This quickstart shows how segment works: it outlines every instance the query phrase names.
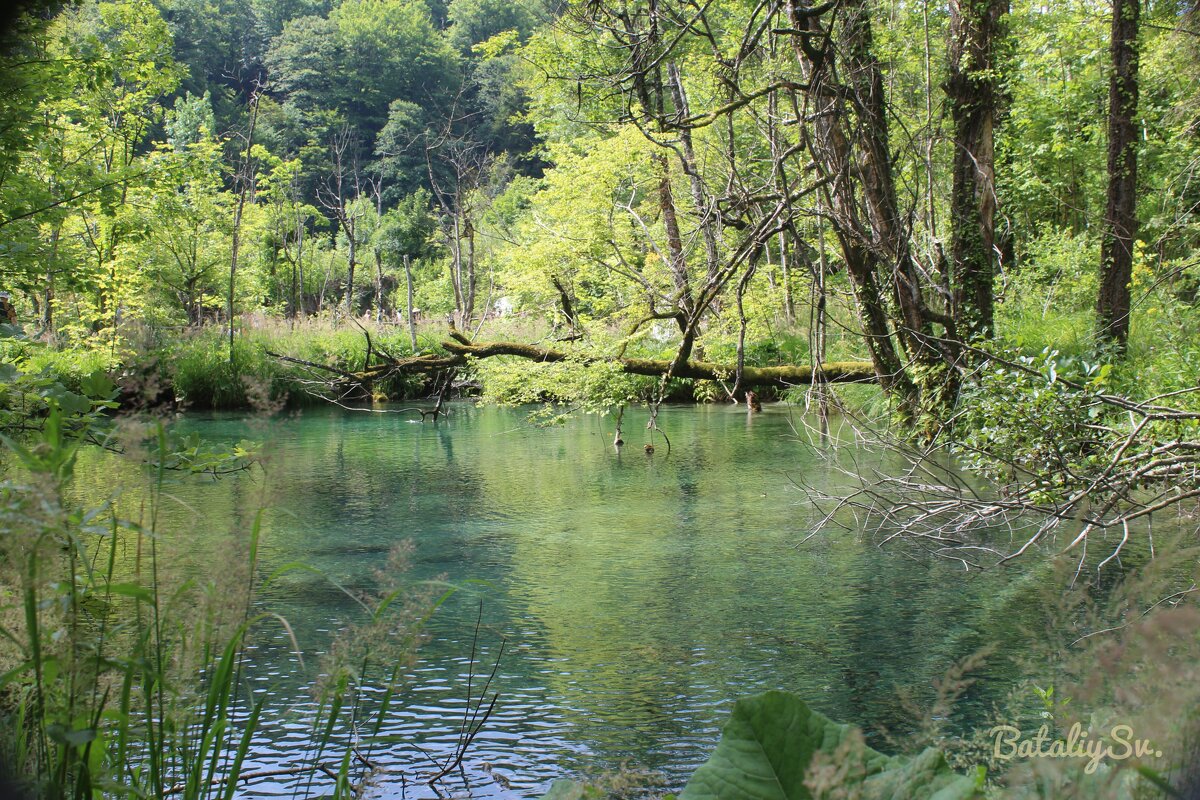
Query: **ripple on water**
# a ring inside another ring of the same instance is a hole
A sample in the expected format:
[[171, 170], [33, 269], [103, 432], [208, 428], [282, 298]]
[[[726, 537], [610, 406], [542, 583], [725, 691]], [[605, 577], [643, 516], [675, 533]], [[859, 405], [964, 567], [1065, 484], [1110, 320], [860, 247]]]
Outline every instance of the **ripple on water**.
[[[871, 728], [901, 720], [895, 689], [926, 686], [962, 653], [946, 642], [966, 628], [987, 632], [1003, 626], [989, 615], [987, 599], [1003, 576], [965, 582], [950, 566], [900, 558], [852, 535], [819, 537], [798, 548], [813, 515], [789, 475], [830, 490], [841, 477], [795, 443], [786, 413], [767, 413], [753, 418], [727, 408], [665, 409], [660, 420], [671, 436], [672, 451], [645, 458], [627, 414], [630, 447], [618, 455], [610, 446], [612, 420], [584, 416], [545, 431], [528, 428], [520, 410], [455, 406], [455, 414], [437, 425], [412, 425], [396, 416], [307, 411], [269, 431], [252, 430], [238, 417], [216, 415], [182, 424], [213, 438], [273, 440], [267, 470], [214, 483], [172, 478], [171, 492], [182, 504], [164, 507], [162, 531], [180, 531], [181, 557], [201, 568], [228, 548], [230, 531], [243, 535], [265, 495], [269, 500], [259, 552], [263, 575], [300, 561], [325, 573], [286, 571], [260, 594], [261, 604], [288, 619], [305, 655], [303, 670], [282, 629], [257, 631], [248, 682], [266, 706], [246, 769], [281, 769], [314, 750], [311, 725], [318, 709], [308, 690], [330, 638], [361, 615], [341, 587], [367, 591], [394, 544], [413, 540], [412, 579], [445, 578], [462, 588], [435, 615], [422, 656], [368, 756], [389, 772], [374, 791], [381, 799], [434, 797], [418, 778], [454, 753], [469, 700], [474, 705], [505, 639], [504, 657], [489, 691], [500, 694], [495, 710], [468, 752], [453, 790], [479, 798], [537, 797], [555, 777], [634, 767], [661, 772], [676, 789], [712, 749], [733, 699], [769, 688], [796, 690], [827, 714]], [[86, 453], [77, 468], [81, 486], [111, 487], [110, 460]], [[292, 797], [298, 781], [275, 778], [253, 782], [242, 796]], [[137, 499], [139, 472], [123, 470], [130, 503]], [[311, 795], [323, 794], [328, 786], [314, 778]], [[340, 730], [328, 752], [348, 740]], [[185, 507], [205, 509], [199, 521]], [[879, 459], [858, 453], [875, 469]]]

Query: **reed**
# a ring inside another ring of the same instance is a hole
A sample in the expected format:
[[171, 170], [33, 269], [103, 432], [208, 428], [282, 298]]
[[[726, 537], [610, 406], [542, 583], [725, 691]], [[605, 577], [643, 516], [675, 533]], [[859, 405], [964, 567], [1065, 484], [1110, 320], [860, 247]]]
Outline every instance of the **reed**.
[[[231, 799], [241, 784], [267, 775], [244, 769], [264, 710], [243, 681], [249, 639], [269, 626], [283, 625], [295, 644], [286, 620], [263, 609], [256, 594], [268, 577], [260, 576], [261, 511], [235, 548], [235, 565], [221, 576], [186, 574], [163, 547], [170, 539], [158, 527], [171, 439], [161, 422], [140, 423], [155, 457], [146, 460], [156, 479], [137, 519], [122, 519], [112, 501], [93, 508], [74, 508], [66, 498], [81, 438], [68, 433], [54, 407], [35, 439], [3, 441], [17, 462], [0, 485], [0, 757], [30, 795], [51, 800], [97, 797], [214, 798]], [[374, 769], [369, 757], [355, 754], [349, 730], [379, 731], [423, 635], [424, 623], [452, 589], [440, 583], [405, 584], [405, 550], [392, 559], [378, 594], [358, 598], [364, 619], [332, 644], [324, 671], [333, 678], [320, 684], [320, 711], [310, 720], [312, 749], [285, 769], [269, 771], [271, 778], [333, 784], [334, 797], [354, 797]], [[365, 703], [367, 695], [382, 696], [382, 702]]]

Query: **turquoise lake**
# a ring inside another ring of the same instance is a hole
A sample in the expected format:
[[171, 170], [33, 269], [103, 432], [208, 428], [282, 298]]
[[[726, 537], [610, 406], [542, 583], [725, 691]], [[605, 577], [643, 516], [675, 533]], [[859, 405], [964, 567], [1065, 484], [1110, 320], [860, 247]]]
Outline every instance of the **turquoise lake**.
[[[836, 720], [859, 724], [878, 747], [881, 727], [903, 734], [912, 724], [899, 702], [903, 690], [921, 698], [952, 663], [1020, 625], [1022, 617], [1002, 602], [1021, 571], [966, 572], [960, 564], [878, 544], [878, 537], [835, 528], [808, 537], [820, 515], [801, 486], [835, 492], [851, 483], [812, 446], [800, 412], [779, 404], [749, 418], [741, 406], [665, 407], [659, 421], [672, 442], [647, 455], [646, 412], [628, 411], [622, 452], [612, 447], [613, 418], [583, 415], [544, 429], [528, 422], [528, 410], [455, 404], [448, 419], [421, 424], [409, 416], [316, 409], [263, 421], [231, 415], [190, 415], [177, 424], [216, 441], [264, 441], [264, 465], [216, 480], [205, 476], [168, 475], [158, 526], [180, 569], [217, 569], [224, 552], [245, 537], [262, 509], [260, 578], [298, 561], [320, 572], [288, 569], [260, 593], [259, 605], [287, 619], [307, 659], [302, 668], [281, 625], [261, 625], [253, 640], [246, 683], [267, 705], [247, 770], [284, 767], [308, 746], [315, 664], [333, 632], [361, 618], [357, 605], [340, 589], [367, 590], [394, 544], [413, 541], [411, 580], [443, 579], [462, 588], [432, 617], [431, 635], [371, 757], [389, 771], [373, 792], [382, 798], [435, 796], [417, 778], [455, 749], [468, 696], [474, 699], [505, 643], [491, 690], [499, 694], [496, 708], [442, 792], [467, 797], [536, 798], [557, 777], [593, 775], [628, 767], [657, 774], [663, 787], [678, 789], [713, 748], [734, 700], [770, 688], [790, 689]], [[94, 501], [115, 493], [126, 516], [138, 509], [150, 480], [146, 469], [133, 461], [89, 450], [76, 470], [78, 499]], [[321, 795], [320, 784], [268, 778], [245, 787], [242, 797]], [[879, 455], [848, 447], [859, 468], [889, 469]], [[964, 698], [966, 725], [990, 698], [982, 688]]]

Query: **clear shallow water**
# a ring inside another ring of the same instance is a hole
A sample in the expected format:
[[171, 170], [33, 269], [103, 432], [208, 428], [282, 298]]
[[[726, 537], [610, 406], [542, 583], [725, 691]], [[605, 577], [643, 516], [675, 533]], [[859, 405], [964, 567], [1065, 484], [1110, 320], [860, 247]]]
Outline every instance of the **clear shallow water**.
[[[964, 574], [960, 566], [876, 547], [872, 539], [834, 531], [802, 542], [816, 516], [796, 482], [833, 488], [845, 480], [798, 440], [788, 408], [777, 405], [752, 418], [733, 407], [668, 408], [660, 419], [674, 447], [644, 454], [644, 414], [627, 414], [624, 452], [613, 450], [611, 419], [581, 416], [555, 428], [529, 426], [524, 411], [458, 404], [449, 420], [417, 424], [403, 416], [318, 410], [266, 423], [229, 416], [191, 416], [180, 424], [217, 440], [269, 440], [265, 469], [221, 479], [171, 476], [158, 528], [175, 538], [177, 557], [203, 570], [217, 567], [232, 535], [243, 536], [262, 507], [261, 575], [300, 560], [349, 588], [367, 588], [395, 542], [413, 539], [413, 578], [439, 577], [466, 587], [437, 612], [412, 683], [383, 729], [392, 741], [374, 750], [374, 759], [396, 773], [379, 785], [380, 797], [433, 796], [411, 780], [456, 746], [472, 671], [472, 696], [506, 642], [494, 683], [501, 699], [449, 788], [476, 797], [536, 797], [557, 777], [631, 767], [659, 772], [676, 789], [713, 748], [733, 700], [770, 688], [792, 689], [838, 721], [904, 730], [898, 690], [924, 690], [955, 661], [1021, 622], [1003, 598], [1015, 573]], [[256, 637], [249, 680], [268, 706], [247, 770], [288, 765], [309, 744], [313, 655], [328, 644], [330, 633], [356, 617], [355, 604], [321, 577], [293, 570], [262, 594], [262, 604], [288, 618], [308, 659], [302, 670], [281, 630]], [[77, 469], [80, 499], [96, 499], [121, 486], [123, 512], [136, 507], [148, 481], [143, 470], [129, 461], [89, 452]], [[245, 796], [293, 796], [296, 784], [267, 780], [246, 788]], [[483, 606], [474, 670], [470, 659], [480, 601]], [[300, 795], [323, 793], [318, 781]]]

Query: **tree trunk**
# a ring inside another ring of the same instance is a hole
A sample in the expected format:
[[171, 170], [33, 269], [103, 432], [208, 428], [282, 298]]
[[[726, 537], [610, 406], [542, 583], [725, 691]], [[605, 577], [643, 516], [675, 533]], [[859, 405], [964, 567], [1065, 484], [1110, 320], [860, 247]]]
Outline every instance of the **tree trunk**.
[[1138, 105], [1138, 50], [1137, 41], [1140, 0], [1114, 0], [1110, 49], [1112, 61], [1109, 98], [1108, 133], [1108, 186], [1101, 254], [1101, 270], [1098, 303], [1099, 336], [1123, 349], [1128, 339], [1134, 237], [1137, 231], [1136, 204], [1137, 174], [1137, 134], [1134, 121]]
[[[690, 313], [693, 307], [693, 296], [683, 252], [683, 245], [670, 183], [669, 162], [665, 156], [655, 155], [654, 160], [658, 162], [660, 177], [658, 188], [659, 202], [667, 237], [668, 256], [677, 296], [677, 303], [685, 312]], [[686, 333], [686, 322], [682, 314], [678, 321], [682, 332]]]
[[916, 386], [908, 376], [894, 343], [875, 258], [869, 248], [871, 240], [859, 203], [856, 171], [852, 166], [851, 144], [847, 134], [848, 122], [839, 93], [831, 84], [836, 83], [830, 62], [831, 49], [819, 50], [812, 43], [824, 34], [818, 22], [798, 0], [792, 0], [790, 7], [794, 30], [793, 45], [805, 78], [810, 84], [806, 113], [812, 120], [810, 150], [821, 176], [826, 182], [830, 214], [847, 269], [866, 345], [880, 386], [898, 400], [908, 416], [914, 416], [919, 404]]
[[348, 317], [354, 315], [353, 299], [355, 274], [357, 263], [357, 245], [355, 233], [355, 226], [348, 214], [344, 225], [348, 241], [348, 274], [346, 294], [346, 309]]
[[[351, 373], [272, 353], [267, 355], [296, 363], [302, 363], [327, 370], [344, 378], [365, 381], [377, 380], [383, 375], [398, 372], [435, 372], [464, 365], [468, 358], [482, 359], [501, 356], [510, 356], [546, 363], [569, 361], [580, 363], [611, 363], [627, 374], [660, 377], [668, 373], [675, 377], [694, 380], [723, 380], [735, 371], [737, 365], [713, 363], [699, 360], [680, 363], [656, 359], [582, 357], [578, 354], [518, 342], [502, 341], [472, 343], [459, 332], [454, 332], [454, 341], [443, 341], [442, 346], [450, 355], [431, 353], [402, 359], [374, 363], [361, 373]], [[745, 387], [770, 386], [782, 391], [798, 384], [809, 384], [813, 379], [814, 369], [809, 366], [784, 365], [763, 367], [743, 366], [741, 384]], [[818, 367], [824, 381], [836, 383], [870, 383], [875, 381], [873, 365], [866, 362], [828, 362]]]
[[383, 275], [381, 254], [377, 248], [373, 252], [376, 267], [375, 284], [376, 322], [381, 322], [384, 312], [384, 304]]
[[[794, 47], [808, 85], [806, 117], [811, 120], [811, 150], [817, 170], [826, 184], [830, 213], [851, 281], [866, 340], [882, 386], [897, 398], [905, 415], [911, 419], [922, 410], [940, 412], [955, 393], [957, 352], [955, 325], [951, 319], [930, 309], [924, 298], [925, 283], [911, 250], [909, 233], [899, 211], [889, 143], [888, 115], [881, 67], [873, 51], [869, 4], [863, 0], [837, 4], [841, 29], [836, 50], [818, 17], [828, 10], [814, 11], [798, 0], [790, 0]], [[934, 322], [945, 327], [945, 336], [934, 336]], [[902, 352], [895, 349], [888, 327], [893, 328]]]
[[414, 309], [414, 284], [410, 257], [406, 253], [403, 257], [403, 263], [406, 277], [407, 287], [407, 292], [406, 313], [412, 351], [415, 354], [417, 350], [417, 342], [415, 326]]
[[464, 293], [464, 311], [462, 325], [463, 329], [469, 329], [473, 324], [477, 286], [475, 242], [475, 232], [471, 221], [467, 218], [465, 231], [467, 238], [467, 266], [466, 285]]
[[[715, 227], [718, 221], [711, 202], [706, 196], [704, 185], [698, 171], [697, 162], [690, 128], [684, 126], [678, 132], [681, 145], [679, 154], [683, 168], [689, 179], [689, 185], [705, 246], [707, 280], [714, 280], [721, 267]], [[677, 114], [684, 119], [691, 116], [690, 109], [682, 79], [675, 62], [670, 62], [668, 66], [668, 74]]]
[[231, 254], [228, 297], [228, 356], [230, 364], [234, 363], [235, 311], [235, 285], [239, 254], [241, 225], [248, 194], [254, 181], [254, 175], [252, 157], [252, 146], [258, 112], [258, 98], [257, 94], [251, 99], [250, 122], [239, 178], [241, 184], [232, 227]]
[[783, 309], [785, 322], [789, 327], [795, 323], [795, 308], [790, 269], [790, 263], [785, 231], [781, 230], [778, 235], [780, 252], [779, 256], [780, 270], [780, 279], [783, 297]]
[[463, 323], [464, 302], [462, 256], [462, 242], [459, 213], [456, 209], [454, 218], [450, 244], [452, 253], [451, 272], [452, 284], [455, 296], [455, 309], [460, 327], [466, 327]]
[[891, 292], [900, 317], [895, 321], [898, 337], [909, 359], [930, 367], [939, 359], [939, 355], [930, 344], [932, 331], [924, 303], [922, 282], [915, 268], [907, 235], [901, 222], [892, 167], [882, 70], [874, 53], [868, 3], [860, 2], [848, 7], [845, 32], [846, 69], [859, 119], [855, 129], [855, 150], [858, 154], [858, 170], [865, 209], [865, 244], [885, 273], [890, 272]]
[[995, 215], [996, 206], [993, 132], [999, 93], [996, 73], [995, 40], [1001, 33], [1001, 19], [1008, 9], [1008, 0], [952, 0], [950, 7], [949, 76], [945, 87], [954, 124], [953, 157], [953, 178], [951, 198], [951, 261], [954, 317], [964, 338], [990, 337], [994, 329]]
[[53, 305], [55, 290], [55, 275], [57, 268], [59, 243], [61, 232], [61, 223], [57, 223], [52, 231], [51, 242], [51, 254], [50, 263], [47, 267], [43, 324], [44, 334], [48, 337], [53, 336], [54, 330]]
[[292, 262], [290, 296], [290, 305], [288, 312], [288, 318], [294, 321], [300, 312], [300, 299], [298, 295], [302, 266], [304, 225], [299, 223], [296, 227], [297, 239], [297, 256]]

